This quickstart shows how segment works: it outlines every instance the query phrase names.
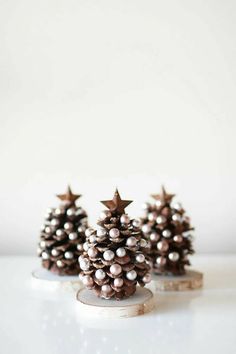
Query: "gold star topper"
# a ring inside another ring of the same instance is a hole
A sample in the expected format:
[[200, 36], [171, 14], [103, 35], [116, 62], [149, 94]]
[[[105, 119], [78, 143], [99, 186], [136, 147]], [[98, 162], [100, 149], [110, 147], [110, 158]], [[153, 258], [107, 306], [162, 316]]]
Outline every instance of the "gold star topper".
[[175, 195], [176, 194], [168, 194], [165, 189], [162, 185], [161, 192], [160, 194], [154, 194], [150, 195], [156, 200], [160, 200], [163, 203], [167, 203], [171, 202], [171, 201]]
[[76, 200], [80, 198], [81, 196], [82, 195], [74, 194], [73, 194], [69, 185], [68, 184], [67, 190], [65, 194], [60, 194], [56, 196], [61, 200], [65, 202], [69, 202], [74, 204]]
[[122, 200], [118, 191], [118, 189], [116, 189], [112, 200], [101, 201], [101, 203], [105, 205], [110, 211], [116, 212], [120, 214], [123, 214], [125, 209], [132, 201], [128, 200]]

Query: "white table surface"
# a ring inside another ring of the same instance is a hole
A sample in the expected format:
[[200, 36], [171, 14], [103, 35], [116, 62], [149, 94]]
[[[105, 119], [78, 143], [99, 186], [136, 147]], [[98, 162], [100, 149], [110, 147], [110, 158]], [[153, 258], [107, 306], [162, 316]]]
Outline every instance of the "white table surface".
[[193, 268], [204, 272], [205, 280], [204, 290], [179, 293], [157, 293], [156, 298], [156, 309], [151, 313], [134, 318], [115, 320], [95, 320], [81, 318], [75, 299], [75, 294], [67, 292], [52, 293], [38, 290], [32, 287], [31, 276], [31, 271], [40, 264], [38, 259], [31, 257], [0, 257], [0, 266], [1, 287], [0, 294], [0, 353], [5, 354], [29, 353], [52, 354], [56, 353], [71, 354], [75, 353], [106, 354], [119, 353], [123, 354], [184, 353], [192, 354], [197, 353], [232, 354], [236, 352], [236, 255], [216, 256], [192, 256]]

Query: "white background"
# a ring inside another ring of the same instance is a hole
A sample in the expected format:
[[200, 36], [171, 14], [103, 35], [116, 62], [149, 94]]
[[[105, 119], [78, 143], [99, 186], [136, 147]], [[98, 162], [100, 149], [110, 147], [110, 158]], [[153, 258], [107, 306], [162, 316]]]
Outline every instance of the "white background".
[[236, 41], [236, 1], [215, 1], [102, 0], [85, 1], [79, 0], [0, 0], [0, 231], [0, 254], [34, 254], [45, 209], [50, 206], [57, 206], [56, 193], [62, 193], [69, 181], [76, 192], [82, 193], [81, 203], [89, 213], [93, 225], [102, 207], [97, 201], [110, 198], [118, 185], [122, 197], [136, 201], [127, 209], [131, 216], [140, 215], [142, 201], [147, 200], [150, 193], [158, 192], [160, 184], [164, 183], [169, 191], [176, 193], [191, 217], [196, 229], [195, 247], [198, 252], [236, 252], [236, 197], [235, 129]]

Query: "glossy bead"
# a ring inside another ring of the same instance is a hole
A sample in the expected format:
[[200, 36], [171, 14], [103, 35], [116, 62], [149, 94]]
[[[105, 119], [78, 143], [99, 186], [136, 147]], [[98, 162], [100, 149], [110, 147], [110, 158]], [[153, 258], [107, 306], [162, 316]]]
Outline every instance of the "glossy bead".
[[92, 258], [96, 257], [96, 256], [98, 253], [98, 251], [93, 247], [92, 247], [88, 249], [88, 256]]
[[86, 270], [85, 271], [89, 269], [90, 265], [90, 263], [88, 259], [86, 258], [82, 259], [80, 262], [80, 266], [82, 270]]
[[97, 231], [97, 235], [98, 237], [102, 237], [106, 236], [107, 231], [105, 231], [107, 230], [103, 228], [99, 228]]
[[141, 254], [137, 254], [136, 257], [136, 261], [139, 263], [143, 263], [145, 260], [145, 256], [144, 255], [140, 253]]
[[135, 228], [139, 228], [141, 225], [141, 220], [139, 219], [134, 219], [132, 223]]
[[51, 221], [51, 225], [54, 226], [58, 226], [59, 224], [60, 223], [58, 219], [52, 219]]
[[104, 285], [103, 285], [101, 289], [102, 291], [102, 292], [106, 293], [110, 293], [112, 289], [110, 286], [111, 285], [106, 284]]
[[74, 240], [77, 239], [78, 236], [76, 232], [71, 232], [73, 233], [70, 233], [68, 237], [69, 237], [70, 240]]
[[43, 260], [48, 260], [49, 258], [49, 254], [46, 252], [42, 252], [42, 256]]
[[59, 268], [63, 267], [64, 264], [63, 263], [61, 260], [57, 260], [56, 264], [58, 268], [59, 266]]
[[157, 243], [157, 249], [162, 252], [166, 252], [169, 248], [168, 242], [164, 240], [160, 241]]
[[180, 235], [175, 235], [173, 239], [176, 243], [181, 243], [183, 241], [183, 237]]
[[163, 231], [162, 234], [165, 238], [167, 238], [171, 237], [171, 231], [167, 229]]
[[173, 262], [174, 262], [178, 261], [179, 257], [179, 254], [176, 252], [171, 252], [168, 256], [169, 259]]
[[119, 275], [122, 271], [122, 269], [120, 265], [118, 264], [115, 264], [111, 265], [110, 269], [110, 273], [113, 275]]
[[45, 248], [46, 246], [46, 242], [44, 240], [40, 242], [40, 246], [41, 248]]
[[95, 243], [96, 241], [96, 236], [95, 235], [91, 235], [89, 238], [89, 242], [91, 243]]
[[172, 217], [172, 220], [175, 221], [180, 222], [182, 218], [181, 215], [176, 213], [176, 215], [175, 213]]
[[177, 202], [176, 201], [173, 205], [173, 208], [178, 211], [182, 210], [183, 209], [181, 203]]
[[145, 239], [141, 239], [140, 242], [140, 247], [144, 248], [148, 246], [146, 245], [148, 245], [146, 240]]
[[60, 229], [56, 231], [56, 236], [61, 237], [59, 238], [64, 237], [65, 233], [64, 230]]
[[157, 242], [159, 240], [160, 236], [158, 233], [154, 232], [153, 231], [150, 235], [150, 240], [154, 242]]
[[158, 208], [161, 207], [162, 203], [161, 200], [156, 200], [155, 204]]
[[102, 280], [106, 277], [106, 273], [101, 269], [98, 269], [97, 271], [96, 269], [95, 276], [98, 280]]
[[78, 244], [77, 246], [77, 250], [82, 251], [83, 251], [83, 244]]
[[149, 283], [151, 280], [151, 275], [152, 274], [148, 273], [147, 274], [146, 273], [142, 279], [144, 283]]
[[66, 213], [68, 216], [72, 216], [75, 215], [75, 209], [73, 208], [69, 208]]
[[120, 249], [119, 247], [116, 251], [116, 255], [119, 257], [124, 257], [126, 255], [126, 251], [125, 248], [120, 247]]
[[60, 252], [57, 250], [56, 249], [52, 249], [51, 254], [53, 255], [51, 256], [57, 257], [58, 256]]
[[120, 221], [122, 224], [129, 224], [130, 220], [129, 216], [125, 214], [123, 214], [122, 216], [121, 214]]
[[132, 247], [136, 246], [137, 240], [135, 237], [132, 236], [130, 237], [126, 240], [126, 245], [130, 247]]
[[145, 234], [150, 232], [151, 230], [151, 226], [148, 224], [146, 224], [142, 226], [142, 232], [145, 233]]
[[103, 254], [103, 258], [107, 261], [111, 261], [115, 256], [114, 252], [110, 250], [106, 250]]
[[156, 263], [160, 266], [164, 266], [166, 263], [166, 258], [161, 256], [156, 258]]
[[69, 251], [67, 251], [66, 253], [65, 251], [64, 257], [67, 259], [72, 259], [73, 257], [73, 253]]
[[158, 224], [162, 224], [166, 222], [166, 218], [163, 216], [161, 215], [157, 217], [156, 222]]
[[132, 270], [126, 273], [127, 280], [128, 279], [132, 281], [136, 279], [137, 275], [136, 271], [134, 270]]
[[85, 275], [84, 277], [83, 275], [82, 281], [85, 286], [89, 287], [93, 286], [94, 282], [93, 283], [93, 278], [91, 276], [87, 275]]
[[94, 233], [94, 229], [90, 228], [87, 228], [85, 232], [85, 236], [88, 237], [89, 237]]
[[85, 242], [83, 245], [83, 249], [87, 252], [89, 248], [89, 246], [88, 242]]
[[114, 281], [114, 285], [115, 287], [119, 287], [123, 286], [124, 281], [123, 280], [122, 278], [115, 278]]
[[64, 225], [64, 229], [67, 230], [72, 230], [73, 228], [73, 224], [69, 222], [66, 222]]
[[60, 215], [64, 213], [64, 209], [58, 208], [55, 209], [55, 214], [58, 215]]
[[81, 233], [85, 232], [86, 228], [86, 227], [82, 225], [77, 228], [79, 229], [77, 229], [79, 233]]
[[50, 234], [52, 230], [50, 230], [52, 229], [48, 226], [45, 227], [45, 232], [48, 234]]
[[142, 208], [142, 209], [147, 210], [149, 209], [150, 205], [149, 203], [143, 203]]
[[157, 214], [155, 213], [149, 213], [148, 215], [148, 219], [149, 221], [153, 221], [157, 218]]
[[112, 228], [109, 232], [109, 236], [112, 238], [116, 238], [119, 237], [120, 233], [120, 231], [116, 228]]

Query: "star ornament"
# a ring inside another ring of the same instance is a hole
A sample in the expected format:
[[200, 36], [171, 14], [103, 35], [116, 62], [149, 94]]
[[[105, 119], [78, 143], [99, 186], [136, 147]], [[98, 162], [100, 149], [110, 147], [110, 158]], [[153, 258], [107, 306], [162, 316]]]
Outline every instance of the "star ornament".
[[69, 185], [67, 188], [67, 190], [65, 194], [60, 194], [56, 196], [62, 201], [66, 202], [75, 203], [75, 201], [81, 197], [81, 195], [77, 194], [73, 194], [70, 187]]
[[159, 194], [155, 194], [151, 195], [155, 200], [159, 200], [163, 203], [167, 203], [171, 202], [171, 201], [175, 195], [176, 194], [171, 194], [167, 193], [164, 187], [165, 186], [162, 186], [161, 191], [161, 193]]
[[101, 201], [101, 203], [105, 205], [110, 211], [120, 213], [118, 214], [123, 214], [125, 210], [125, 208], [133, 201], [127, 200], [122, 200], [119, 193], [117, 189], [116, 190], [112, 200]]

